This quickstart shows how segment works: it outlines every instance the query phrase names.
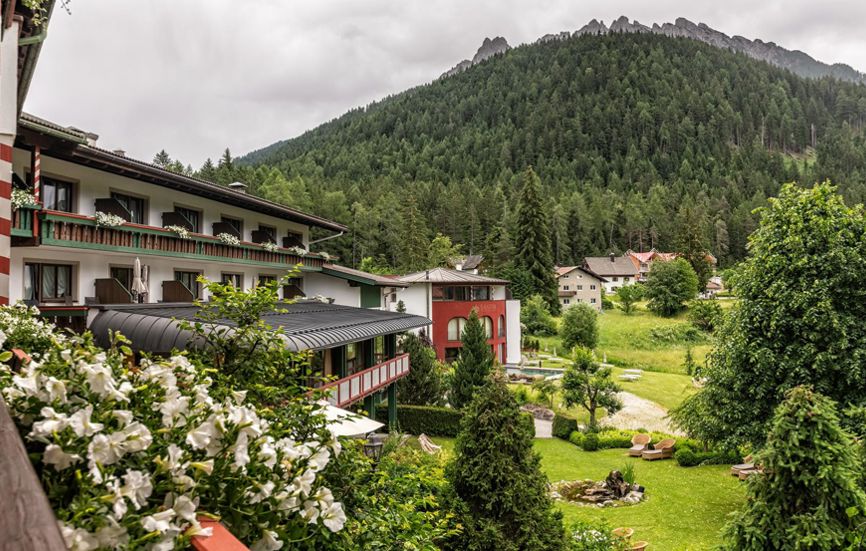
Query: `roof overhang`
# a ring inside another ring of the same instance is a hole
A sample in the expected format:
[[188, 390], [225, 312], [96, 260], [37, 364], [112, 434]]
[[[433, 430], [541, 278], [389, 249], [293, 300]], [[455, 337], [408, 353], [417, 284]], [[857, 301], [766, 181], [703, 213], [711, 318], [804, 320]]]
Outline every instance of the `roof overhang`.
[[48, 24], [55, 4], [55, 0], [44, 0], [42, 7], [44, 11], [41, 18], [41, 24], [35, 24], [34, 13], [19, 0], [2, 0], [3, 10], [1, 26], [4, 34], [11, 26], [14, 17], [21, 17], [21, 23], [18, 40], [20, 44], [18, 51], [17, 84], [17, 108], [20, 113], [25, 101], [43, 43], [47, 35]]
[[[286, 311], [274, 311], [262, 317], [272, 327], [282, 329], [282, 335], [289, 349], [298, 351], [327, 349], [384, 335], [404, 332], [413, 329], [429, 326], [433, 321], [425, 317], [379, 310], [358, 308], [311, 301], [301, 301], [280, 306]], [[203, 346], [191, 332], [181, 329], [179, 320], [195, 321], [199, 307], [188, 303], [178, 304], [145, 304], [103, 305], [91, 324], [90, 328], [97, 343], [103, 346], [109, 346], [109, 331], [120, 332], [132, 341], [134, 350], [158, 354], [168, 354], [175, 350], [182, 350]], [[229, 321], [215, 326], [232, 328]]]
[[321, 272], [326, 275], [352, 282], [374, 286], [385, 287], [407, 287], [410, 285], [399, 280], [348, 268], [341, 266], [329, 264], [325, 264], [322, 268]]

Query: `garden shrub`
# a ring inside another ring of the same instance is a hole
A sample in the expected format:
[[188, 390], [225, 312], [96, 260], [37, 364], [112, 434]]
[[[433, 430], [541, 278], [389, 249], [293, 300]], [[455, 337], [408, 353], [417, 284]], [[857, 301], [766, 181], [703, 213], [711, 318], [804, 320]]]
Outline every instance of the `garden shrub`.
[[693, 325], [687, 324], [677, 324], [675, 325], [669, 325], [654, 327], [649, 330], [649, 336], [655, 343], [660, 344], [695, 343], [705, 340], [705, 336], [698, 328]]
[[599, 448], [599, 437], [597, 433], [590, 432], [584, 435], [582, 447], [584, 451], [592, 452], [593, 451], [597, 451]]
[[616, 537], [612, 534], [610, 526], [605, 521], [582, 521], [578, 520], [571, 524], [568, 529], [568, 535], [565, 548], [565, 551], [622, 551], [628, 548], [626, 542], [621, 538]]
[[570, 435], [568, 439], [569, 442], [577, 446], [582, 448], [584, 440], [585, 434], [579, 431], [573, 431]]
[[[462, 411], [452, 408], [432, 406], [397, 405], [397, 422], [400, 430], [407, 433], [417, 435], [424, 434], [431, 436], [456, 437], [459, 431], [460, 422], [463, 416]], [[387, 405], [379, 405], [376, 410], [376, 418], [381, 422], [388, 423]]]
[[568, 440], [573, 432], [578, 430], [578, 425], [577, 420], [564, 413], [556, 413], [552, 423], [552, 436], [565, 440]]
[[720, 304], [718, 300], [710, 299], [694, 300], [689, 304], [688, 313], [688, 319], [694, 326], [701, 330], [708, 332], [713, 332], [720, 324], [724, 315]]

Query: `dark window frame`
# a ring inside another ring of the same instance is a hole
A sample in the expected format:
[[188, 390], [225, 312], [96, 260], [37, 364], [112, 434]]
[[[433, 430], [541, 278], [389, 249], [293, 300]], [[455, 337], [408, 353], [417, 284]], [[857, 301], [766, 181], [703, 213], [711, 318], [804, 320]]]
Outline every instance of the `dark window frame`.
[[244, 274], [236, 272], [221, 272], [220, 279], [221, 283], [225, 284], [230, 282], [229, 279], [232, 278], [237, 279], [237, 284], [231, 282], [234, 287], [241, 290], [243, 289], [244, 279]]
[[[67, 298], [75, 299], [75, 266], [72, 264], [41, 262], [25, 262], [24, 269], [25, 300], [34, 300], [38, 303], [65, 302]], [[49, 294], [44, 287], [46, 269], [54, 270], [55, 274], [54, 281], [54, 287]], [[63, 268], [63, 271], [67, 273], [65, 293], [59, 295], [59, 288], [58, 284], [60, 280], [58, 268]], [[29, 280], [31, 287], [31, 295], [26, 295], [26, 286]], [[31, 272], [28, 277], [28, 270], [35, 270], [35, 273]]]
[[[184, 217], [190, 224], [193, 228], [193, 233], [201, 233], [202, 229], [203, 215], [203, 211], [200, 209], [174, 204], [174, 212]], [[192, 214], [195, 216], [191, 217], [187, 214]]]
[[221, 214], [220, 218], [220, 222], [228, 224], [235, 228], [243, 241], [244, 233], [244, 222], [243, 218], [226, 215]]
[[[190, 270], [174, 269], [174, 280], [182, 283], [193, 295], [197, 299], [202, 299], [202, 285], [196, 280], [199, 276], [203, 275], [203, 271]], [[191, 288], [182, 278], [195, 275], [190, 280]]]
[[[45, 209], [63, 212], [75, 212], [76, 203], [75, 198], [75, 194], [78, 182], [76, 182], [48, 175], [42, 174], [40, 178], [40, 199]], [[56, 190], [58, 187], [67, 189], [68, 206], [66, 209], [61, 205], [57, 205], [56, 198], [57, 194]], [[48, 187], [54, 187], [55, 190], [52, 196], [56, 199], [53, 205], [48, 203]]]
[[[123, 191], [113, 190], [109, 190], [109, 196], [114, 199], [124, 207], [130, 214], [132, 223], [144, 225], [148, 225], [148, 198]], [[137, 206], [140, 210], [136, 211]]]

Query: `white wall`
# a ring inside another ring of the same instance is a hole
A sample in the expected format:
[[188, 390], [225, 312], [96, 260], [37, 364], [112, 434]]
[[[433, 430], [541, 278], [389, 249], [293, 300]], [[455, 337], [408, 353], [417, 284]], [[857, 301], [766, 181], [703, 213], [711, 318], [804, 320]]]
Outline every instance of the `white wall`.
[[603, 285], [606, 293], [609, 294], [615, 293], [616, 289], [627, 285], [631, 285], [636, 283], [636, 278], [633, 276], [627, 276], [629, 281], [624, 281], [624, 276], [616, 276], [619, 281], [612, 281], [614, 276], [604, 276], [606, 281]]
[[309, 297], [320, 295], [334, 299], [334, 303], [347, 306], [360, 307], [360, 287], [351, 287], [347, 281], [320, 273], [315, 273], [311, 272], [304, 275], [304, 292]]
[[506, 359], [506, 364], [519, 365], [521, 362], [521, 343], [522, 339], [520, 319], [520, 300], [508, 300], [506, 303], [506, 332], [507, 336]]
[[[305, 246], [309, 239], [309, 228], [303, 225], [210, 199], [102, 171], [49, 157], [43, 152], [41, 162], [42, 175], [75, 182], [75, 197], [73, 208], [76, 213], [91, 216], [95, 214], [95, 199], [109, 197], [111, 190], [145, 198], [147, 203], [146, 225], [162, 227], [162, 213], [174, 210], [175, 205], [202, 210], [201, 234], [212, 235], [212, 223], [219, 222], [222, 215], [243, 220], [244, 240], [249, 241], [253, 230], [258, 229], [259, 223], [274, 227], [277, 231], [278, 244], [282, 245], [281, 239], [289, 231], [302, 234]], [[13, 156], [13, 169], [23, 180], [30, 165], [30, 152], [15, 148]]]
[[[396, 288], [396, 301], [389, 304], [390, 311], [396, 311], [399, 301], [403, 301], [407, 313], [422, 316], [432, 320], [432, 286], [428, 283], [417, 283], [405, 288]], [[432, 327], [428, 326], [425, 328], [427, 336], [432, 338]], [[412, 330], [413, 333], [418, 333], [422, 328]]]

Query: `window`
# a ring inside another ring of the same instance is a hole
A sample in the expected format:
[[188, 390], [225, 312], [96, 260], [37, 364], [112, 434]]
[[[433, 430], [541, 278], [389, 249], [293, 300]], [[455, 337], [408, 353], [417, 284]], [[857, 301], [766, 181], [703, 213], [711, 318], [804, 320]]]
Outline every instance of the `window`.
[[233, 227], [241, 238], [243, 238], [243, 221], [240, 219], [225, 216], [221, 216], [220, 221]]
[[374, 338], [374, 357], [376, 363], [382, 363], [385, 359], [385, 345], [384, 336], [380, 335]]
[[287, 282], [283, 287], [283, 298], [287, 300], [305, 296], [303, 289], [303, 278], [298, 277], [296, 278], [289, 278]]
[[457, 361], [459, 354], [460, 348], [454, 347], [450, 347], [445, 349], [445, 356], [444, 358], [445, 362], [450, 363]]
[[454, 286], [449, 285], [445, 286], [433, 286], [433, 300], [438, 301], [451, 301], [490, 300], [490, 286]]
[[618, 282], [618, 278], [617, 276], [613, 276], [611, 279], [611, 281], [616, 282]]
[[189, 222], [192, 227], [192, 231], [196, 233], [201, 233], [201, 212], [197, 210], [184, 207], [175, 206], [175, 212], [181, 215]]
[[493, 337], [493, 323], [492, 318], [485, 316], [481, 320], [484, 330], [486, 338], [489, 339]]
[[26, 263], [24, 267], [24, 300], [29, 300], [41, 302], [52, 301], [60, 301], [72, 296], [72, 265]]
[[259, 231], [264, 233], [268, 237], [266, 237], [265, 241], [268, 242], [276, 243], [276, 228], [270, 226], [259, 224], [258, 229]]
[[284, 247], [288, 248], [295, 246], [305, 248], [303, 241], [303, 235], [299, 233], [289, 231], [284, 239]]
[[131, 214], [130, 222], [141, 224], [146, 223], [145, 216], [145, 200], [141, 198], [127, 195], [115, 192], [111, 192], [110, 197], [117, 201], [120, 204]]
[[630, 277], [627, 276], [623, 278], [623, 282], [626, 283], [628, 283], [630, 281]]
[[175, 270], [174, 274], [175, 280], [180, 282], [192, 293], [195, 298], [201, 298], [201, 284], [196, 280], [201, 274], [201, 272], [194, 271], [183, 271]]
[[577, 285], [577, 287], [576, 287], [578, 291], [582, 291], [583, 290], [583, 286], [581, 285]]
[[564, 285], [566, 286], [563, 286], [563, 290], [567, 291], [569, 290], [569, 286], [568, 285]]
[[597, 302], [596, 298], [591, 298], [590, 301], [591, 304], [596, 304]]
[[596, 290], [596, 285], [592, 284], [594, 285], [590, 285], [590, 290]]
[[448, 337], [447, 337], [449, 341], [460, 341], [462, 334], [464, 328], [467, 320], [461, 317], [453, 318], [448, 322], [448, 330], [447, 328]]
[[263, 274], [259, 274], [257, 280], [257, 284], [260, 285], [271, 283], [277, 281], [277, 276], [273, 275]]
[[499, 317], [499, 322], [498, 333], [499, 337], [505, 337], [506, 335], [506, 327], [505, 316], [501, 315]]
[[361, 359], [358, 358], [358, 343], [350, 343], [346, 345], [346, 358], [347, 372], [350, 374], [354, 373], [358, 368], [362, 367]]
[[498, 358], [500, 363], [504, 363], [506, 360], [506, 345], [505, 343], [501, 343], [499, 347], [500, 348], [499, 353], [499, 358]]
[[566, 305], [570, 304], [570, 300], [566, 298], [563, 299], [563, 304]]
[[127, 291], [131, 291], [133, 275], [133, 269], [129, 267], [112, 266], [110, 269], [110, 277], [120, 282]]
[[73, 192], [72, 183], [58, 180], [45, 176], [41, 176], [41, 199], [45, 209], [67, 212], [73, 212], [72, 196]]
[[490, 300], [490, 287], [486, 286], [480, 287], [472, 287], [471, 300]]
[[243, 289], [243, 274], [239, 273], [221, 273], [221, 283], [230, 285], [236, 289]]

